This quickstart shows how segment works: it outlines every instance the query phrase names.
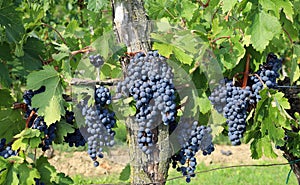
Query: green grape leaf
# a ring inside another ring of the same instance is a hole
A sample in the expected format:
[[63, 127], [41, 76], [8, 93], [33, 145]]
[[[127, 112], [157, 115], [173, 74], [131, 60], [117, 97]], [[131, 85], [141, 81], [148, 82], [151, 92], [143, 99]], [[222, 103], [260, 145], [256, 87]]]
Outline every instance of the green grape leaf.
[[4, 184], [5, 180], [6, 182], [7, 176], [8, 168], [10, 164], [9, 164], [7, 160], [6, 160], [2, 157], [0, 157], [0, 184]]
[[94, 1], [89, 1], [87, 7], [87, 9], [95, 12], [99, 12], [100, 10], [106, 6], [107, 6], [108, 2], [109, 1], [103, 0], [92, 0]]
[[21, 149], [22, 150], [26, 150], [29, 145], [32, 148], [37, 148], [40, 143], [41, 143], [41, 139], [40, 137], [41, 133], [39, 130], [35, 129], [33, 129], [29, 128], [24, 130], [20, 133], [14, 136], [16, 139], [12, 145], [12, 149], [15, 150]]
[[204, 93], [203, 94], [202, 96], [205, 96], [203, 97], [199, 97], [197, 102], [198, 102], [200, 106], [199, 105], [200, 109], [200, 111], [203, 115], [204, 114], [208, 113], [211, 109], [212, 107], [210, 101], [206, 96]]
[[58, 183], [57, 174], [56, 170], [48, 161], [46, 157], [41, 156], [36, 162], [36, 167], [40, 175], [40, 178], [41, 182], [54, 182]]
[[[0, 86], [1, 84], [4, 88], [5, 87], [9, 88], [12, 82], [12, 81], [9, 75], [9, 71], [6, 65], [0, 62]], [[1, 47], [0, 45], [0, 49], [1, 51]], [[1, 55], [0, 58], [1, 60]]]
[[270, 140], [266, 137], [265, 137], [261, 139], [261, 141], [263, 149], [263, 154], [267, 157], [276, 158], [277, 156], [278, 155], [274, 152], [272, 144]]
[[127, 164], [121, 172], [119, 178], [119, 180], [123, 181], [127, 181], [130, 177], [131, 168], [129, 164]]
[[66, 137], [68, 133], [73, 133], [75, 130], [72, 125], [67, 123], [65, 120], [61, 120], [60, 122], [56, 124], [56, 137], [55, 142], [58, 143], [63, 143], [65, 135]]
[[14, 135], [20, 132], [25, 128], [25, 121], [23, 120], [21, 115], [19, 111], [15, 110], [13, 110], [9, 108], [10, 109], [4, 109], [0, 110], [0, 136], [7, 139], [9, 142], [13, 137]]
[[170, 56], [173, 52], [173, 46], [169, 45], [169, 44], [154, 42], [153, 47], [154, 50], [158, 50], [160, 54], [168, 58], [170, 57]]
[[258, 51], [262, 52], [266, 47], [274, 36], [281, 32], [281, 26], [277, 18], [263, 11], [255, 15], [253, 22], [252, 20], [252, 24], [249, 29], [249, 30], [251, 37], [251, 41], [253, 45], [254, 48]]
[[18, 58], [19, 60], [19, 61], [24, 68], [26, 70], [30, 71], [37, 70], [42, 68], [42, 63], [40, 57], [43, 56], [43, 51], [45, 48], [44, 43], [40, 40], [36, 38], [32, 37], [29, 37], [26, 41], [26, 42], [23, 46], [24, 55]]
[[59, 173], [57, 174], [59, 181], [58, 179], [58, 184], [61, 185], [69, 185], [74, 183], [72, 179], [64, 174], [65, 173]]
[[193, 58], [187, 54], [182, 50], [178, 48], [174, 47], [173, 50], [174, 53], [176, 58], [182, 62], [182, 64], [184, 64], [191, 65], [193, 61]]
[[64, 102], [62, 96], [63, 90], [59, 74], [52, 66], [44, 66], [44, 69], [39, 71], [33, 72], [28, 75], [27, 82], [27, 89], [38, 89], [42, 86], [46, 86], [46, 91], [42, 93], [35, 95], [32, 99], [32, 106], [38, 109], [38, 113], [40, 116], [44, 116], [44, 120], [48, 126], [53, 123], [60, 120], [61, 117], [65, 112], [63, 104]]
[[190, 1], [182, 1], [181, 3], [182, 7], [181, 12], [181, 16], [185, 18], [189, 21], [191, 21], [191, 20], [193, 17], [195, 11], [197, 10], [198, 6]]
[[24, 163], [20, 165], [19, 164], [18, 169], [19, 175], [20, 185], [29, 185], [36, 184], [34, 179], [36, 178], [39, 179], [40, 177], [40, 175], [36, 168], [32, 168], [32, 166], [27, 165], [29, 164]]
[[260, 139], [256, 139], [252, 141], [250, 145], [251, 155], [252, 158], [254, 159], [258, 159], [262, 157], [262, 140]]
[[9, 42], [11, 42], [18, 43], [22, 38], [22, 36], [25, 32], [20, 14], [20, 13], [15, 10], [16, 8], [15, 6], [11, 5], [3, 7], [0, 8], [0, 25], [5, 27], [5, 30], [6, 36]]
[[[3, 182], [3, 184], [12, 185], [19, 185], [20, 182], [18, 178], [18, 170], [17, 165], [14, 165], [14, 163], [11, 163], [6, 166], [6, 178]], [[0, 158], [2, 158], [1, 156]]]
[[237, 2], [237, 0], [223, 0], [223, 6], [222, 7], [223, 13], [225, 13], [229, 11], [234, 7]]
[[288, 76], [290, 79], [291, 83], [293, 83], [297, 81], [300, 77], [300, 69], [298, 64], [300, 63], [299, 60], [300, 62], [300, 46], [298, 45], [294, 45], [293, 50], [293, 54], [292, 58], [293, 57], [291, 61], [286, 64], [289, 69], [288, 72]]
[[14, 100], [10, 93], [10, 90], [6, 89], [0, 89], [0, 99], [1, 99], [0, 103], [0, 107], [2, 106], [7, 107], [11, 107], [13, 105], [14, 101]]

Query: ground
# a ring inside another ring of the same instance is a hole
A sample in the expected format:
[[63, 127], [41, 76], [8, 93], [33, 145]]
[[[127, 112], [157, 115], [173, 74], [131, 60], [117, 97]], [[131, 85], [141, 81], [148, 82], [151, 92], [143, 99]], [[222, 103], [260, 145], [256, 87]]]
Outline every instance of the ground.
[[[103, 174], [120, 173], [127, 163], [129, 163], [130, 159], [127, 147], [123, 146], [119, 146], [113, 150], [112, 150], [110, 154], [106, 154], [104, 158], [99, 160], [100, 165], [97, 168], [93, 167], [93, 163], [88, 155], [85, 151], [78, 152], [64, 152], [54, 151], [54, 157], [49, 160], [50, 163], [58, 169], [58, 171], [62, 172], [68, 175], [73, 176], [79, 174], [88, 177], [98, 177]], [[213, 164], [226, 165], [251, 164], [255, 164], [259, 162], [258, 160], [252, 160], [249, 145], [244, 144], [239, 146], [217, 145], [215, 147], [216, 150], [210, 155], [206, 156], [202, 156], [202, 154], [198, 153], [197, 158], [197, 162], [203, 162], [207, 165]], [[259, 159], [261, 160], [279, 163], [287, 162], [282, 156], [279, 150], [275, 150], [279, 156], [277, 159], [271, 159], [265, 158]], [[226, 154], [231, 154], [232, 155], [223, 155]]]

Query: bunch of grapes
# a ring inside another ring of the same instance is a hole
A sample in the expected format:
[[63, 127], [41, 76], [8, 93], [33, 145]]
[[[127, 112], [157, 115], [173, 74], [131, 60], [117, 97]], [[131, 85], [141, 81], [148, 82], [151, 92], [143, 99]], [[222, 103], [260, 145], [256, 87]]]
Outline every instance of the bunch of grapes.
[[82, 101], [81, 104], [82, 115], [85, 117], [85, 123], [87, 127], [88, 139], [87, 137], [88, 149], [88, 153], [93, 161], [95, 167], [99, 166], [99, 161], [98, 163], [97, 158], [103, 158], [103, 147], [107, 146], [111, 148], [114, 144], [114, 140], [115, 132], [113, 129], [115, 127], [116, 121], [114, 112], [109, 111], [107, 107], [111, 102], [111, 96], [107, 88], [101, 86], [95, 88], [95, 92], [94, 96], [95, 100], [95, 105], [89, 107], [87, 104], [87, 101]]
[[279, 76], [278, 70], [282, 67], [282, 59], [278, 59], [277, 56], [271, 53], [271, 54], [268, 55], [267, 59], [266, 64], [262, 65], [258, 71], [252, 76], [250, 78], [251, 81], [249, 82], [253, 85], [251, 86], [254, 96], [254, 101], [257, 103], [261, 98], [259, 94], [259, 91], [263, 89], [263, 84], [264, 84], [269, 88], [275, 88], [277, 87], [277, 83], [276, 80]]
[[89, 57], [90, 63], [96, 67], [99, 67], [103, 65], [104, 63], [104, 61], [101, 55], [99, 54], [95, 55], [90, 55]]
[[182, 127], [187, 127], [190, 132], [188, 135], [189, 137], [182, 143], [183, 145], [179, 152], [178, 152], [174, 155], [171, 157], [172, 163], [172, 167], [177, 169], [177, 171], [182, 173], [186, 177], [186, 181], [188, 184], [191, 180], [191, 177], [195, 177], [195, 171], [197, 163], [196, 160], [195, 156], [198, 151], [201, 150], [203, 155], [207, 155], [211, 154], [214, 150], [214, 146], [212, 142], [211, 128], [206, 126], [198, 126], [198, 123], [199, 122], [195, 121], [191, 124], [186, 122], [187, 123], [179, 123], [179, 125], [182, 124], [188, 125]]
[[[84, 146], [86, 142], [82, 134], [78, 128], [77, 127], [73, 133], [68, 133], [67, 136], [64, 137], [64, 141], [69, 144], [70, 147], [76, 146], [74, 147]], [[74, 112], [66, 110], [65, 116], [66, 122], [74, 126], [75, 122]]]
[[17, 151], [13, 151], [11, 146], [10, 144], [6, 144], [6, 139], [4, 138], [3, 137], [0, 141], [0, 156], [5, 158], [6, 159], [12, 156], [16, 156], [17, 155]]
[[164, 123], [162, 124], [168, 125], [175, 121], [176, 115], [177, 113], [175, 99], [175, 88], [173, 84], [173, 77], [172, 68], [168, 66], [165, 57], [159, 55], [157, 51], [151, 51], [145, 54], [140, 52], [135, 55], [130, 61], [124, 81], [118, 83], [117, 88], [117, 92], [126, 96], [132, 96], [136, 102], [136, 107], [137, 111], [135, 119], [139, 127], [138, 132], [138, 146], [147, 154], [151, 153], [154, 139], [152, 129], [156, 128], [157, 124]]
[[240, 139], [242, 138], [244, 133], [246, 130], [246, 124], [247, 112], [250, 105], [255, 105], [261, 98], [259, 93], [263, 88], [263, 83], [269, 88], [276, 88], [277, 86], [276, 80], [279, 76], [278, 71], [281, 67], [282, 63], [282, 60], [277, 58], [275, 54], [269, 54], [267, 58], [266, 64], [260, 66], [260, 70], [255, 73], [256, 74], [250, 76], [250, 80], [248, 82], [248, 86], [242, 88], [235, 85], [232, 80], [225, 79], [221, 81], [219, 85], [215, 88], [209, 97], [209, 99], [217, 112], [222, 113], [227, 120], [226, 121], [229, 129], [228, 131], [228, 135], [232, 145], [240, 145], [241, 143]]

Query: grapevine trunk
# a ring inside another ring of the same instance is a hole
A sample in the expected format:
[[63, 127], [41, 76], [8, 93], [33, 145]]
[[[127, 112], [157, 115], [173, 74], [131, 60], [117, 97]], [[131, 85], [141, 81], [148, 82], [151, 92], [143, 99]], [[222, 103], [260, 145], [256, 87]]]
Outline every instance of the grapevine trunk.
[[[170, 159], [169, 154], [170, 150], [168, 136], [169, 138], [168, 127], [164, 125], [159, 126], [153, 130], [157, 142], [156, 146], [157, 150], [148, 155], [142, 152], [138, 146], [137, 137], [137, 128], [138, 126], [133, 119], [128, 118], [127, 123], [127, 127], [131, 161], [131, 184], [165, 184], [168, 172]], [[151, 49], [150, 36], [150, 24], [146, 15], [143, 1], [139, 0], [130, 0], [126, 1], [118, 0], [113, 0], [112, 3], [113, 9], [114, 29], [119, 43], [124, 43], [127, 47], [127, 52], [136, 52], [141, 51], [146, 52]]]

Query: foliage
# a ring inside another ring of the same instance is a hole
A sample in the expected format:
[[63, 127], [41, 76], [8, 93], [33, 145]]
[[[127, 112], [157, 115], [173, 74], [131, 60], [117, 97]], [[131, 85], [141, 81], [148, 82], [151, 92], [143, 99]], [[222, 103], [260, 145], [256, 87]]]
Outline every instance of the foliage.
[[[22, 110], [12, 106], [14, 102], [22, 102], [23, 89], [31, 89], [36, 90], [42, 86], [46, 86], [46, 91], [33, 97], [32, 106], [38, 108], [39, 115], [44, 116], [45, 121], [48, 125], [59, 123], [57, 143], [61, 143], [64, 136], [74, 131], [74, 127], [65, 123], [62, 119], [65, 113], [65, 106], [72, 110], [72, 103], [67, 102], [63, 95], [71, 96], [71, 81], [73, 77], [95, 80], [96, 73], [88, 62], [87, 53], [96, 52], [101, 54], [106, 62], [101, 70], [101, 79], [116, 78], [120, 76], [122, 69], [118, 59], [126, 51], [124, 46], [116, 45], [112, 30], [112, 9], [109, 1], [99, 0], [92, 1], [74, 0], [36, 0], [32, 1], [0, 0], [0, 135], [13, 143], [13, 149], [18, 150], [20, 155], [6, 159], [0, 157], [0, 184], [33, 184], [36, 177], [47, 184], [68, 184], [73, 183], [71, 179], [56, 171], [54, 167], [49, 164], [46, 158], [39, 156], [30, 159], [30, 151], [28, 147], [37, 148], [44, 135], [38, 131], [26, 128], [26, 120]], [[292, 84], [299, 84], [300, 72], [299, 66], [300, 56], [299, 34], [300, 28], [300, 0], [239, 0], [210, 0], [206, 5], [202, 1], [178, 0], [145, 0], [145, 7], [151, 20], [156, 20], [154, 29], [151, 35], [153, 49], [174, 61], [176, 65], [186, 72], [198, 91], [193, 93], [193, 102], [189, 106], [192, 113], [203, 124], [210, 124], [218, 131], [212, 131], [216, 135], [226, 132], [226, 125], [217, 113], [213, 111], [208, 99], [212, 87], [209, 82], [213, 79], [218, 80], [225, 76], [230, 78], [244, 71], [248, 54], [251, 54], [250, 72], [256, 71], [265, 60], [268, 53], [272, 52], [277, 54], [285, 59], [281, 79], [290, 78]], [[251, 142], [252, 158], [259, 158], [265, 155], [269, 157], [276, 157], [273, 148], [273, 144], [280, 146], [285, 144], [284, 137], [287, 130], [291, 130], [291, 125], [299, 126], [299, 115], [289, 115], [285, 110], [291, 108], [288, 101], [280, 91], [271, 89], [264, 89], [261, 93], [262, 99], [248, 117], [247, 132], [245, 136], [245, 142]], [[288, 132], [288, 136], [293, 139], [286, 143], [290, 153], [300, 158], [300, 134], [295, 132]], [[118, 125], [124, 122], [123, 118], [133, 114], [135, 110], [131, 99], [126, 102], [113, 102], [117, 104], [127, 104], [127, 110], [122, 106], [118, 106], [122, 115], [118, 115]], [[86, 87], [72, 87], [75, 92], [86, 92]], [[81, 68], [89, 71], [87, 75], [79, 74]], [[181, 73], [176, 73], [178, 78], [182, 78]]]

